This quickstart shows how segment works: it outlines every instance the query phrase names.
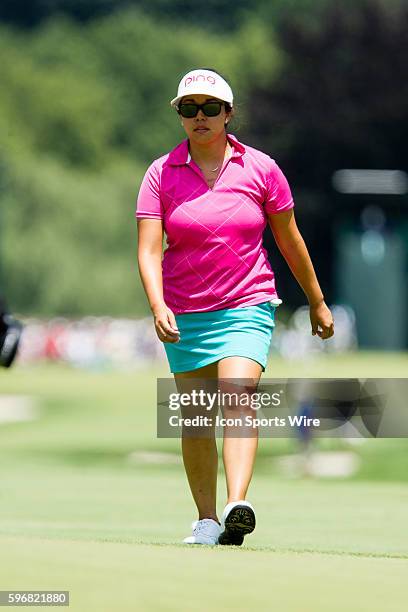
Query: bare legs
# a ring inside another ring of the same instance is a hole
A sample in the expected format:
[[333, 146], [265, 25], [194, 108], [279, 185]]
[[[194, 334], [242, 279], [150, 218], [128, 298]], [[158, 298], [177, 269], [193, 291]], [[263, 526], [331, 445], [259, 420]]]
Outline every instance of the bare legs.
[[[211, 518], [217, 521], [216, 504], [218, 456], [215, 436], [210, 434], [202, 437], [193, 437], [186, 435], [182, 435], [182, 451], [184, 464], [191, 491], [199, 513], [199, 520], [206, 518]], [[193, 379], [202, 378], [207, 378], [217, 379], [217, 361], [204, 367], [192, 371], [174, 374], [179, 393], [190, 392], [196, 385]]]
[[[258, 430], [251, 428], [239, 428], [238, 436], [234, 438], [234, 428], [225, 427], [224, 431], [223, 450], [223, 460], [226, 478], [227, 490], [227, 503], [245, 499], [252, 476], [258, 443]], [[256, 390], [262, 371], [261, 365], [253, 360], [242, 357], [229, 357], [218, 361], [219, 386], [221, 390], [232, 390], [239, 394], [239, 387], [230, 379], [238, 379], [237, 382], [250, 380], [254, 382], [251, 384], [252, 390]], [[233, 405], [231, 410], [224, 409], [223, 413], [226, 418], [240, 416], [244, 420], [246, 415], [254, 416], [254, 411], [246, 406], [239, 409]], [[242, 388], [243, 393], [248, 392], [249, 387]], [[221, 379], [227, 379], [223, 383]]]
[[[210, 518], [218, 521], [216, 510], [216, 498], [218, 458], [214, 427], [204, 437], [193, 437], [183, 434], [182, 441], [183, 460], [190, 488], [199, 513], [199, 519]], [[215, 391], [216, 383], [221, 392], [248, 393], [249, 386], [256, 390], [262, 371], [260, 364], [248, 358], [235, 356], [224, 358], [207, 366], [192, 371], [174, 374], [178, 392], [188, 392], [196, 386], [196, 381], [190, 380], [199, 378], [212, 379], [211, 390]], [[252, 476], [258, 441], [257, 431], [252, 429], [246, 432], [241, 429], [234, 438], [234, 427], [224, 427], [223, 458], [226, 477], [228, 502], [241, 500], [245, 498]], [[223, 409], [223, 416], [227, 418], [254, 414], [248, 406], [240, 408], [232, 405]], [[245, 388], [240, 387], [239, 380], [235, 382], [231, 379], [245, 379]], [[207, 413], [215, 418], [215, 413]]]

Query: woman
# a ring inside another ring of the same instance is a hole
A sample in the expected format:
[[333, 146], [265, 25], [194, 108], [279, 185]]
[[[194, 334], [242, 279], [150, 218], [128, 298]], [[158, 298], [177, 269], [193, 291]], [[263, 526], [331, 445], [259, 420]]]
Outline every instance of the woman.
[[[231, 388], [231, 381], [236, 381], [243, 393], [256, 389], [265, 366], [274, 325], [274, 311], [281, 302], [276, 292], [273, 272], [262, 244], [263, 232], [268, 222], [278, 246], [309, 301], [312, 332], [323, 340], [331, 337], [334, 332], [332, 315], [325, 302], [306, 247], [295, 222], [293, 198], [286, 178], [274, 160], [266, 154], [240, 142], [225, 130], [233, 115], [233, 94], [227, 81], [214, 69], [191, 70], [180, 81], [177, 95], [170, 103], [176, 110], [187, 137], [169, 153], [155, 160], [146, 171], [138, 196], [136, 214], [138, 226], [138, 260], [140, 275], [154, 318], [156, 332], [164, 347], [178, 390], [191, 390], [194, 379], [209, 384], [215, 381], [221, 390]], [[193, 535], [184, 539], [185, 543], [241, 545], [245, 536], [255, 528], [255, 510], [246, 497], [253, 469], [258, 440], [257, 435], [236, 435], [226, 427], [224, 431], [223, 454], [228, 498], [220, 522], [216, 510], [217, 450], [213, 424], [209, 423], [207, 436], [182, 435], [182, 453], [190, 488], [198, 510], [198, 520], [193, 523]], [[241, 407], [238, 400], [235, 406], [223, 409], [223, 414], [253, 414], [250, 408]], [[168, 238], [162, 262], [163, 231]]]

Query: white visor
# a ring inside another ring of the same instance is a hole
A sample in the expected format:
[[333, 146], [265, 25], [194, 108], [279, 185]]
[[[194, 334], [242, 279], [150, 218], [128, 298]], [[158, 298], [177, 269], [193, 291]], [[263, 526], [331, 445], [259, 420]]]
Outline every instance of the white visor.
[[171, 100], [170, 104], [174, 107], [177, 106], [182, 97], [192, 94], [204, 94], [224, 101], [232, 105], [233, 101], [233, 94], [229, 85], [221, 76], [214, 72], [209, 70], [198, 70], [189, 71], [181, 80], [178, 87], [177, 97]]

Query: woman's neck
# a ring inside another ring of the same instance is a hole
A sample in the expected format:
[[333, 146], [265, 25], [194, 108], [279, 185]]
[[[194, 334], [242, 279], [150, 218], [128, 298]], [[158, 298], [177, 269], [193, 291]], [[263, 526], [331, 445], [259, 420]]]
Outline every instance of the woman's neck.
[[217, 140], [207, 144], [198, 144], [189, 140], [188, 146], [191, 157], [198, 165], [216, 165], [219, 161], [223, 159], [226, 151], [226, 147], [228, 142], [226, 134], [225, 132]]

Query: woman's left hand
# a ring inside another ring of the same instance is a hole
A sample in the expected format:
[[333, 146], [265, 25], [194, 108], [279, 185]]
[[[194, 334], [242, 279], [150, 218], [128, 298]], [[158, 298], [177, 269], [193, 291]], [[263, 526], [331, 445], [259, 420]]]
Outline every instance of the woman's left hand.
[[310, 305], [310, 317], [312, 328], [312, 335], [319, 335], [323, 340], [332, 337], [334, 334], [334, 323], [332, 315], [330, 310], [324, 301], [323, 301], [316, 305]]

